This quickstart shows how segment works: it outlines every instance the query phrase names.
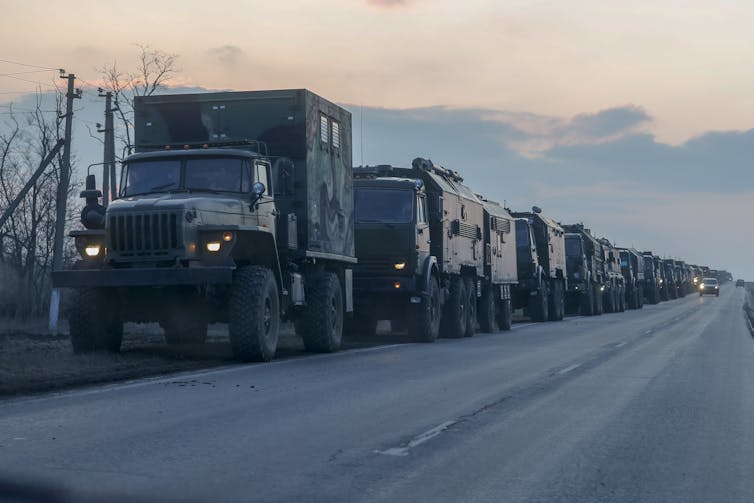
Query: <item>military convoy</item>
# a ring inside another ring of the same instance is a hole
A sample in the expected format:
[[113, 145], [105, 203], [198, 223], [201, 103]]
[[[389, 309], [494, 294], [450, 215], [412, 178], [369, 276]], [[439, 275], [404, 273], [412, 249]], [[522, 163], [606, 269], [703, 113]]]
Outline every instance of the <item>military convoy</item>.
[[81, 258], [72, 268], [53, 273], [54, 286], [71, 288], [68, 316], [74, 351], [120, 350], [124, 322], [158, 322], [168, 343], [202, 343], [212, 322], [226, 323], [233, 355], [243, 361], [267, 361], [275, 357], [282, 322], [290, 322], [310, 352], [332, 352], [340, 349], [343, 333], [374, 335], [380, 320], [390, 320], [391, 330], [406, 331], [414, 342], [433, 342], [439, 336], [455, 338], [472, 336], [478, 328], [485, 332], [510, 329], [515, 309], [539, 322], [562, 320], [567, 312], [589, 316], [635, 308], [691, 293], [697, 280], [718, 272], [628, 248], [617, 248], [606, 238], [597, 238], [581, 224], [561, 225], [536, 206], [530, 211], [513, 211], [469, 189], [459, 173], [418, 157], [407, 167], [383, 165], [351, 167], [351, 113], [307, 90], [279, 90], [138, 97], [135, 102], [135, 152], [123, 160], [117, 197], [104, 209], [93, 176], [87, 177], [81, 221], [85, 229], [70, 232]]

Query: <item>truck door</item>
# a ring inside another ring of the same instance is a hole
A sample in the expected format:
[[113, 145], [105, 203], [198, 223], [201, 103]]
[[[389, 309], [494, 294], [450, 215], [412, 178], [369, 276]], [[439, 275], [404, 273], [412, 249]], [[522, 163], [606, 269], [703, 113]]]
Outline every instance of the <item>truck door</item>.
[[259, 200], [255, 211], [256, 219], [256, 225], [270, 229], [274, 235], [276, 228], [276, 223], [275, 219], [277, 212], [274, 202], [273, 194], [271, 172], [270, 164], [264, 161], [255, 161], [254, 166], [254, 172], [255, 182], [259, 182], [263, 183], [266, 189], [263, 195]]
[[422, 193], [419, 193], [416, 198], [416, 248], [419, 255], [420, 263], [423, 263], [424, 258], [430, 254], [430, 233], [428, 221], [427, 206], [426, 196]]

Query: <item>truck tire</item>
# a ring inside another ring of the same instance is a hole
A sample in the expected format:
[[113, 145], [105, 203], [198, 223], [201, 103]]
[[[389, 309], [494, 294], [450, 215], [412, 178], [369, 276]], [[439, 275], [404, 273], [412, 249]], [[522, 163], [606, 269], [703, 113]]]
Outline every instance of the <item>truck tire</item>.
[[73, 297], [69, 313], [69, 328], [72, 347], [75, 353], [84, 353], [99, 350], [106, 350], [112, 352], [118, 352], [122, 343], [123, 331], [123, 324], [114, 302], [108, 302], [107, 292], [101, 289], [93, 288], [74, 289]]
[[457, 276], [451, 277], [448, 298], [444, 307], [441, 325], [441, 332], [443, 337], [450, 338], [459, 338], [465, 336], [468, 315], [467, 310], [468, 297], [463, 278]]
[[489, 333], [494, 332], [496, 328], [495, 324], [496, 320], [496, 302], [495, 287], [490, 285], [483, 286], [482, 295], [479, 302], [479, 313], [478, 318], [481, 332]]
[[303, 340], [306, 350], [311, 352], [326, 353], [337, 352], [341, 347], [343, 328], [344, 309], [342, 289], [337, 275], [331, 272], [323, 272], [312, 276], [305, 290], [305, 295], [307, 303], [302, 314], [303, 318], [301, 327], [303, 333], [299, 334]]
[[563, 319], [564, 311], [564, 289], [560, 280], [555, 280], [553, 283], [553, 289], [550, 298], [549, 315], [551, 321], [559, 321]]
[[[375, 317], [364, 314], [353, 314], [355, 315], [351, 318], [344, 320], [344, 334], [351, 336], [355, 336], [372, 337], [376, 336], [378, 321]], [[306, 330], [296, 328], [297, 332], [303, 333]]]
[[612, 313], [616, 312], [615, 305], [615, 292], [611, 288], [607, 293], [603, 292], [604, 312], [607, 313]]
[[429, 283], [427, 294], [421, 304], [416, 305], [416, 309], [409, 318], [408, 323], [408, 329], [410, 338], [415, 342], [428, 343], [434, 342], [438, 336], [440, 328], [440, 316], [441, 312], [440, 297], [440, 292], [437, 279], [433, 276]]
[[497, 321], [499, 328], [504, 331], [509, 331], [512, 327], [512, 316], [513, 312], [512, 307], [512, 303], [511, 299], [506, 299], [499, 302], [499, 308], [498, 312]]
[[549, 295], [547, 285], [545, 281], [542, 281], [541, 286], [534, 297], [529, 299], [532, 303], [531, 308], [531, 316], [534, 322], [545, 322], [549, 320], [549, 313], [548, 309], [549, 305]]
[[166, 342], [171, 345], [178, 344], [202, 344], [206, 341], [208, 325], [207, 321], [199, 317], [193, 317], [190, 313], [186, 313], [186, 317], [181, 317], [175, 316], [161, 324], [165, 333]]
[[625, 312], [626, 308], [626, 296], [625, 287], [619, 289], [618, 298], [618, 310], [621, 312]]
[[476, 283], [475, 278], [465, 278], [465, 284], [466, 292], [468, 297], [467, 306], [467, 312], [465, 337], [471, 337], [476, 333], [477, 315], [477, 306]]
[[274, 358], [277, 347], [280, 321], [278, 287], [272, 273], [268, 268], [260, 266], [245, 266], [236, 271], [234, 276], [229, 304], [229, 336], [234, 357], [243, 361], [268, 361]]

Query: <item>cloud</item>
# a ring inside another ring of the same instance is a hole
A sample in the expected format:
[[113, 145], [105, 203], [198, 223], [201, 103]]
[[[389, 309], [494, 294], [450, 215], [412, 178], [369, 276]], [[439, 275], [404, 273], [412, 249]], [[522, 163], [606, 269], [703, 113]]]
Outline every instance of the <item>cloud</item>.
[[223, 45], [218, 47], [209, 49], [208, 53], [217, 59], [222, 63], [228, 65], [234, 65], [242, 61], [245, 57], [245, 53], [240, 47], [233, 45]]
[[404, 7], [408, 5], [412, 0], [367, 0], [368, 4], [376, 7], [385, 8], [393, 8]]

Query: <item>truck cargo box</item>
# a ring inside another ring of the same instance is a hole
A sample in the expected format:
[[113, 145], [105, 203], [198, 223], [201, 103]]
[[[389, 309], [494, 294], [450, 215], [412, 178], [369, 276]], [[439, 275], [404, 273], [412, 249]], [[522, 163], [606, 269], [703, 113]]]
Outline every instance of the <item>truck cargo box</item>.
[[352, 165], [351, 158], [351, 113], [305, 89], [291, 90], [257, 91], [162, 95], [135, 98], [135, 146], [137, 152], [169, 148], [227, 145], [252, 150], [270, 159], [273, 173], [271, 187], [280, 214], [277, 237], [281, 252], [320, 258], [354, 261]]

